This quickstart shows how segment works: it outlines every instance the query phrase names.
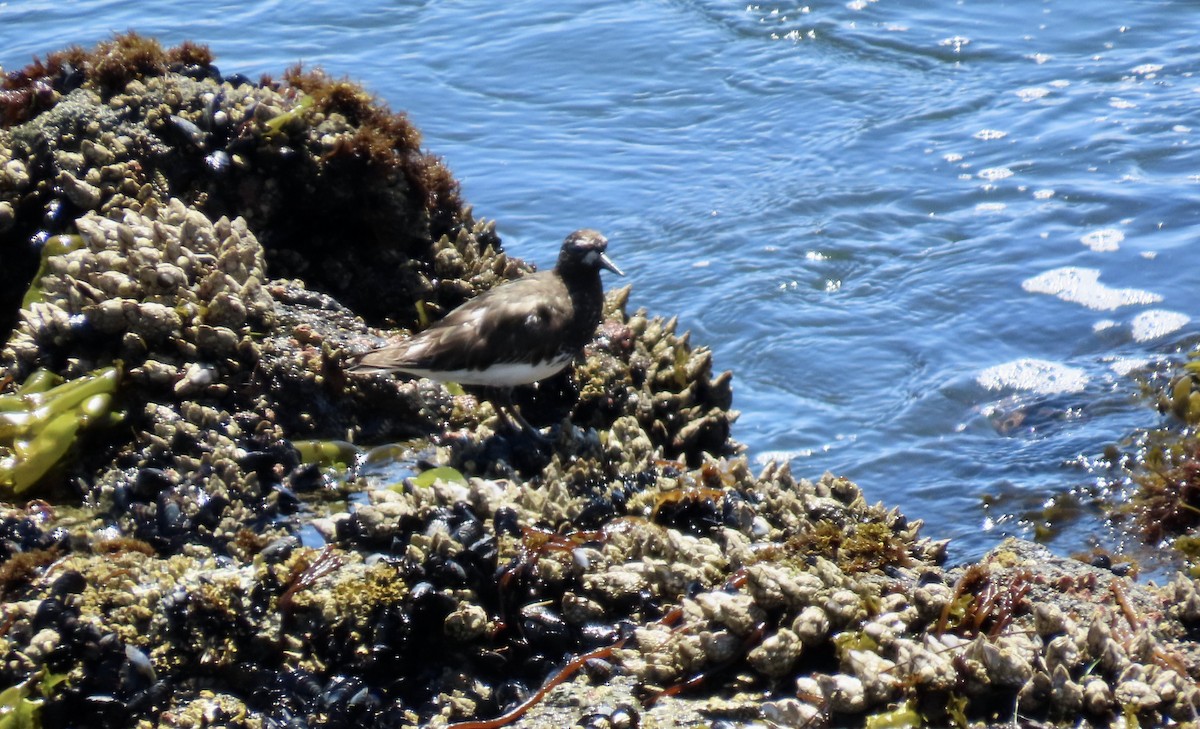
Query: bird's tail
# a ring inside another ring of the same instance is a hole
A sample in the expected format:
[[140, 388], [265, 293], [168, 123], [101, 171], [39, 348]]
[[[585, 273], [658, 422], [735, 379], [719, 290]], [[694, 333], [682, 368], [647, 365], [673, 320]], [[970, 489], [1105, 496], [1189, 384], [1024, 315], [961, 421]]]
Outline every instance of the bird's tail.
[[352, 356], [349, 364], [345, 368], [346, 372], [352, 374], [381, 374], [394, 372], [397, 368], [389, 361], [395, 357], [385, 349], [374, 350], [358, 355]]

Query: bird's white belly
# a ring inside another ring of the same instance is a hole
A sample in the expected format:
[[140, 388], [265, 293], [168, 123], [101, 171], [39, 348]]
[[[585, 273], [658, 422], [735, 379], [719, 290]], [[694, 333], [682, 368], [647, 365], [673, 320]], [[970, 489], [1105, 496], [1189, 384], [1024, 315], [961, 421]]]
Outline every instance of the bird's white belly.
[[485, 370], [465, 369], [442, 371], [433, 371], [417, 369], [403, 369], [407, 373], [443, 382], [452, 382], [465, 385], [476, 385], [496, 387], [511, 387], [540, 381], [560, 372], [570, 361], [571, 357], [561, 357], [534, 364], [526, 363], [499, 363], [492, 365]]

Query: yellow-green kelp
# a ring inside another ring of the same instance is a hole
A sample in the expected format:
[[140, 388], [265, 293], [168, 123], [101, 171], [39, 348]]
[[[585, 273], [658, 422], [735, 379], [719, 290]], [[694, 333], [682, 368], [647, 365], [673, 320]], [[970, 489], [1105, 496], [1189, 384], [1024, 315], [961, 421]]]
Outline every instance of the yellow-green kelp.
[[42, 247], [39, 267], [24, 297], [22, 305], [24, 309], [29, 309], [32, 303], [39, 302], [43, 299], [42, 279], [46, 272], [49, 258], [65, 254], [83, 247], [84, 241], [80, 235], [60, 235], [48, 238]]
[[[39, 729], [42, 725], [39, 713], [44, 700], [59, 684], [66, 680], [66, 674], [54, 674], [43, 669], [24, 682], [10, 687], [0, 692], [0, 729]], [[30, 685], [37, 684], [39, 692], [35, 695]]]
[[303, 463], [314, 463], [323, 467], [338, 466], [351, 466], [355, 464], [362, 451], [359, 447], [346, 441], [336, 440], [296, 440], [291, 443], [298, 451]]
[[33, 373], [15, 393], [0, 396], [0, 486], [17, 494], [24, 492], [44, 477], [70, 450], [80, 429], [119, 420], [120, 416], [112, 412], [113, 400], [120, 376], [116, 367], [106, 367], [65, 383], [55, 375], [43, 369]]

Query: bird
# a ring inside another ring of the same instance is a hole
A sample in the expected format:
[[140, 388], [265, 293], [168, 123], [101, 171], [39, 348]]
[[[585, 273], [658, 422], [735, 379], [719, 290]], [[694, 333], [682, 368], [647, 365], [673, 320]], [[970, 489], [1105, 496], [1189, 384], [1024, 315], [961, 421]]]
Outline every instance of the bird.
[[[494, 388], [509, 399], [513, 388], [537, 382], [562, 372], [592, 339], [603, 315], [604, 293], [600, 273], [604, 269], [624, 277], [624, 273], [606, 256], [607, 238], [595, 229], [579, 229], [565, 237], [553, 270], [530, 274], [495, 287], [457, 307], [439, 321], [407, 340], [391, 343], [361, 355], [346, 370], [352, 374], [399, 373], [445, 382]], [[518, 412], [523, 427], [531, 429]]]

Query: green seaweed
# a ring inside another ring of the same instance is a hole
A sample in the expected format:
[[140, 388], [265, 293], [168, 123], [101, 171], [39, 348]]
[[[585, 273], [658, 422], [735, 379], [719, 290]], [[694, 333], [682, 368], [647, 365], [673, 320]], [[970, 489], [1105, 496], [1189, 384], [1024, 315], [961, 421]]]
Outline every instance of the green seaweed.
[[333, 466], [338, 465], [349, 466], [354, 464], [362, 451], [359, 447], [346, 441], [336, 440], [296, 440], [291, 444], [298, 450], [302, 461], [306, 463], [313, 463], [323, 466]]
[[43, 393], [63, 383], [63, 379], [55, 373], [45, 369], [39, 369], [29, 376], [19, 389], [17, 394], [24, 395], [29, 395]]
[[40, 699], [30, 699], [27, 685], [21, 684], [9, 688], [0, 693], [0, 729], [33, 729], [41, 726], [40, 718], [36, 715], [42, 703]]
[[119, 373], [116, 367], [107, 367], [63, 384], [57, 376], [44, 370], [34, 372], [14, 394], [0, 395], [0, 485], [18, 495], [33, 486], [62, 461], [74, 444], [81, 429], [109, 423], [120, 417], [112, 412], [115, 394], [119, 381]]
[[48, 238], [42, 246], [39, 267], [22, 301], [22, 308], [29, 309], [32, 303], [43, 301], [43, 290], [41, 286], [41, 282], [46, 272], [49, 259], [54, 256], [64, 254], [82, 248], [84, 244], [83, 238], [78, 235], [59, 235]]
[[946, 712], [948, 717], [954, 722], [954, 726], [965, 729], [969, 724], [966, 713], [969, 701], [967, 697], [965, 696], [952, 693], [946, 703]]
[[[42, 724], [39, 712], [44, 701], [58, 685], [67, 679], [67, 675], [51, 673], [43, 669], [25, 681], [0, 691], [0, 729], [40, 729]], [[35, 682], [38, 686], [38, 696], [34, 696], [31, 687]]]
[[862, 631], [846, 631], [837, 634], [832, 638], [839, 656], [845, 656], [850, 650], [858, 651], [879, 652], [878, 642]]
[[437, 481], [441, 481], [453, 483], [468, 484], [467, 480], [463, 474], [454, 468], [445, 466], [428, 469], [412, 479], [413, 486], [424, 488], [432, 486]]
[[1121, 713], [1127, 729], [1140, 729], [1141, 725], [1138, 716], [1138, 710], [1135, 704], [1131, 703], [1121, 703]]
[[923, 723], [921, 716], [915, 709], [911, 701], [900, 705], [894, 709], [873, 714], [866, 717], [865, 725], [866, 729], [905, 729], [911, 727], [921, 727]]
[[269, 138], [282, 134], [283, 128], [289, 124], [300, 120], [307, 111], [314, 106], [315, 100], [311, 95], [303, 95], [293, 108], [274, 117], [264, 123], [265, 130], [263, 135]]

